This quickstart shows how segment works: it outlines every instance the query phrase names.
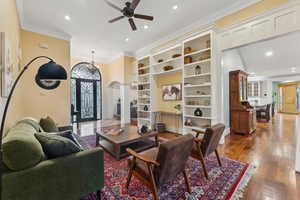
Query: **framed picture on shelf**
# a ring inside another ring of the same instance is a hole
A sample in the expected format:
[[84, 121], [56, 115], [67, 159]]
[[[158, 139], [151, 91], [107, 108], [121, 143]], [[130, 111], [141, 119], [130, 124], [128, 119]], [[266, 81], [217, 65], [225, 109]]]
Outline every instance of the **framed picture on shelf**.
[[180, 83], [176, 84], [166, 85], [162, 86], [162, 97], [164, 101], [180, 101], [182, 98], [182, 85]]
[[8, 97], [8, 96], [13, 84], [13, 66], [12, 51], [10, 43], [6, 37], [5, 38], [5, 33], [1, 32], [0, 35], [0, 59], [1, 79], [1, 96], [4, 97]]

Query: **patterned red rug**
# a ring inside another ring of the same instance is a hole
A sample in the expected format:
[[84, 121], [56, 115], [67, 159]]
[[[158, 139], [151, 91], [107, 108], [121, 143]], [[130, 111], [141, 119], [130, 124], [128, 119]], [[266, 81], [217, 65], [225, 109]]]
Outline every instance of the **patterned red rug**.
[[[243, 192], [253, 173], [254, 167], [248, 164], [232, 160], [225, 158], [221, 158], [223, 166], [219, 167], [215, 156], [213, 155], [206, 159], [206, 162], [209, 173], [210, 180], [207, 180], [204, 176], [200, 161], [190, 158], [187, 165], [189, 172], [189, 176], [192, 188], [192, 194], [187, 194], [183, 176], [179, 175], [174, 181], [161, 187], [159, 194], [161, 200], [221, 200], [238, 199], [242, 196]], [[104, 163], [105, 165], [105, 187], [102, 191], [102, 200], [149, 200], [153, 199], [151, 193], [147, 187], [133, 176], [128, 192], [125, 186], [128, 171], [127, 162], [127, 158], [118, 161], [113, 158], [109, 154], [105, 153]], [[92, 194], [84, 200], [96, 200], [95, 194]]]

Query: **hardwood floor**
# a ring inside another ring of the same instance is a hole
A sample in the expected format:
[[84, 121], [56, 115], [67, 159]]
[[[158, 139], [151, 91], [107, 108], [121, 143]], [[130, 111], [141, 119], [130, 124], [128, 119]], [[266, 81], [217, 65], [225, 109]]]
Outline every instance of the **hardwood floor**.
[[[248, 185], [243, 198], [245, 200], [300, 200], [300, 174], [296, 173], [294, 169], [295, 161], [296, 139], [296, 133], [300, 134], [300, 118], [296, 115], [276, 114], [274, 118], [268, 123], [259, 122], [255, 133], [250, 136], [243, 136], [231, 134], [226, 137], [224, 145], [220, 145], [218, 149], [221, 156], [230, 158], [236, 160], [249, 163], [257, 167], [256, 171]], [[177, 135], [172, 134], [162, 134], [163, 137], [170, 138]]]
[[[219, 148], [221, 155], [233, 159], [250, 163], [256, 166], [257, 168], [256, 172], [250, 182], [245, 193], [244, 199], [255, 200], [295, 200], [300, 199], [299, 183], [300, 175], [296, 173], [294, 169], [295, 161], [296, 139], [296, 134], [300, 132], [299, 116], [293, 115], [277, 114], [271, 122], [267, 123], [258, 123], [257, 131], [251, 136], [247, 136], [229, 135], [226, 139], [226, 143]], [[299, 192], [297, 195], [297, 186]]]
[[[268, 123], [259, 122], [255, 133], [250, 136], [243, 136], [231, 134], [226, 137], [224, 145], [220, 145], [218, 149], [221, 156], [230, 158], [236, 160], [249, 163], [257, 167], [256, 171], [248, 185], [243, 198], [245, 200], [300, 200], [300, 174], [296, 173], [294, 169], [295, 161], [296, 139], [296, 133], [300, 134], [300, 117], [296, 115], [276, 114], [274, 118]], [[165, 133], [160, 136], [167, 138], [171, 138], [176, 137], [176, 134]]]

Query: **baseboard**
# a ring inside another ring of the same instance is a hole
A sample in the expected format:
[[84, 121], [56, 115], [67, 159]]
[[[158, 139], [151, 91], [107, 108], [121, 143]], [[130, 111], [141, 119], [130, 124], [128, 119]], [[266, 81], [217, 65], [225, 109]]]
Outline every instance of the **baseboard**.
[[224, 132], [219, 144], [225, 144], [225, 137], [230, 134], [230, 127], [226, 127], [228, 128], [225, 128]]
[[224, 137], [225, 137], [230, 134], [230, 127], [226, 127], [228, 128], [225, 128], [224, 133]]

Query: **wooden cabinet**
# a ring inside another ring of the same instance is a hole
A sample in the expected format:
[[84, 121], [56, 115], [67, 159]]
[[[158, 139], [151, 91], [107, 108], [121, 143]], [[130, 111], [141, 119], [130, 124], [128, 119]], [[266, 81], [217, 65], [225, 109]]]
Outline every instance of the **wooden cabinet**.
[[253, 107], [249, 104], [247, 100], [248, 98], [248, 91], [247, 93], [248, 85], [248, 74], [240, 70], [236, 70], [238, 71], [234, 71], [230, 72], [230, 119], [231, 131], [232, 133], [236, 133], [248, 135], [252, 133], [256, 130], [256, 113]]

